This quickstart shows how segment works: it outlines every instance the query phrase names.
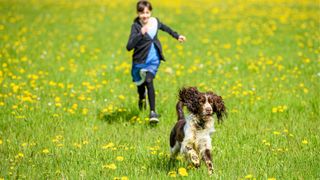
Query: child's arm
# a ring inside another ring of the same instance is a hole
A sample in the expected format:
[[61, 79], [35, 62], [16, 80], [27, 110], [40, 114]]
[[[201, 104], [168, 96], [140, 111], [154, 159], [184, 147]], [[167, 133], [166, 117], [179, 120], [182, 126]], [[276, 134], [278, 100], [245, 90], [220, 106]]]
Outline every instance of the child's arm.
[[182, 35], [180, 35], [176, 32], [171, 29], [171, 28], [164, 24], [159, 21], [159, 20], [158, 18], [159, 28], [160, 29], [168, 33], [173, 37], [180, 41], [181, 42], [183, 42], [187, 39]]
[[134, 25], [134, 23], [131, 27], [131, 31], [128, 42], [126, 47], [128, 51], [131, 51], [136, 45], [143, 37], [143, 35], [141, 31], [137, 30], [137, 29]]
[[159, 18], [158, 21], [159, 29], [161, 29], [161, 30], [166, 32], [172, 36], [173, 37], [177, 39], [179, 38], [179, 34], [171, 29], [171, 28], [164, 24], [159, 21]]

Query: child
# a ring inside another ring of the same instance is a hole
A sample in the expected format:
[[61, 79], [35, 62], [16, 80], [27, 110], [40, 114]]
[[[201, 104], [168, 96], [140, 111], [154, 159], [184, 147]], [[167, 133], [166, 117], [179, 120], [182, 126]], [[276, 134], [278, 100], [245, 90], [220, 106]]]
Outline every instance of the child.
[[173, 37], [179, 40], [179, 42], [183, 42], [187, 39], [184, 36], [180, 35], [164, 24], [160, 22], [158, 18], [151, 17], [152, 6], [151, 3], [145, 0], [140, 0], [136, 5], [138, 17], [135, 18], [134, 22], [131, 27], [131, 31], [129, 39], [126, 47], [128, 51], [134, 50], [132, 57], [133, 59], [131, 75], [132, 74], [133, 81], [137, 86], [139, 96], [139, 100], [138, 105], [140, 110], [146, 109], [146, 88], [147, 91], [150, 109], [150, 123], [158, 123], [159, 116], [155, 110], [155, 92], [153, 82], [157, 72], [160, 64], [160, 60], [165, 60], [162, 52], [162, 48], [160, 42], [157, 37], [157, 33], [158, 29], [159, 29], [168, 33]]

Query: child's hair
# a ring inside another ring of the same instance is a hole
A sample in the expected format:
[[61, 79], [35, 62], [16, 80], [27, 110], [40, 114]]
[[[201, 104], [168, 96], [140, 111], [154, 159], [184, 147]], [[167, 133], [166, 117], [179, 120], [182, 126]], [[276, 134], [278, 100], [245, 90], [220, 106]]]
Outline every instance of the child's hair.
[[150, 12], [151, 10], [152, 12], [152, 6], [150, 2], [146, 0], [139, 0], [136, 7], [138, 13], [139, 12], [143, 12], [145, 8], [146, 6]]

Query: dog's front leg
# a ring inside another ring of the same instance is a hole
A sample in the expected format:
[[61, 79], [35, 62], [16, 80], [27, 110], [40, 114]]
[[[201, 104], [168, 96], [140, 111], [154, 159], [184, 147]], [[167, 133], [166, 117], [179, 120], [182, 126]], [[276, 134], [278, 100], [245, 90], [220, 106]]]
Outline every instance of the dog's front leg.
[[202, 154], [202, 157], [204, 161], [206, 164], [208, 171], [208, 172], [211, 176], [213, 172], [213, 166], [211, 154], [211, 150], [206, 148], [206, 149], [203, 150], [201, 154]]
[[199, 157], [197, 153], [194, 149], [193, 147], [193, 143], [189, 141], [185, 142], [185, 140], [182, 144], [182, 148], [181, 150], [182, 152], [185, 156], [187, 160], [193, 164], [196, 168], [200, 167], [200, 161]]

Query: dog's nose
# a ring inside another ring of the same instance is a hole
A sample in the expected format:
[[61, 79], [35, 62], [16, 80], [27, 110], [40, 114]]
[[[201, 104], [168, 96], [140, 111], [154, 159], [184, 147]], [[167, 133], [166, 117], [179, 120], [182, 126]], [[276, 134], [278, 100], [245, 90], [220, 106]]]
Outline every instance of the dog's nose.
[[206, 113], [212, 113], [212, 108], [208, 107], [206, 108], [205, 109]]

